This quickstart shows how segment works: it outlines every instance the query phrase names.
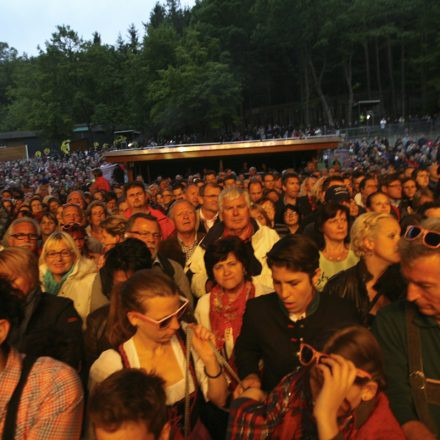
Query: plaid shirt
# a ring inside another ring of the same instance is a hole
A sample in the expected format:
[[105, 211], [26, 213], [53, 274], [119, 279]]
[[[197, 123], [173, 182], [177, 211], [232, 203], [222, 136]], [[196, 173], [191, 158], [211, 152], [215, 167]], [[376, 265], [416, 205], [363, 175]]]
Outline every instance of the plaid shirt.
[[[231, 405], [227, 439], [236, 440], [261, 440], [266, 439], [289, 440], [315, 440], [319, 437], [313, 415], [313, 401], [310, 389], [308, 369], [304, 368], [297, 372], [287, 375], [262, 403], [248, 398], [237, 398]], [[377, 397], [364, 406], [360, 405], [352, 414], [338, 421], [340, 430], [334, 440], [372, 440], [404, 440], [405, 436], [400, 426], [390, 410], [388, 399], [381, 391]]]
[[[21, 397], [18, 411], [15, 440], [25, 439], [30, 440], [76, 440], [80, 438], [83, 406], [83, 393], [81, 383], [77, 375], [73, 369], [65, 364], [48, 357], [42, 357], [37, 359], [29, 375]], [[0, 437], [3, 432], [7, 404], [19, 380], [21, 371], [22, 355], [11, 348], [8, 356], [6, 366], [0, 373]]]
[[[264, 402], [260, 402], [247, 398], [236, 399], [231, 405], [228, 432], [228, 439], [243, 440], [259, 440], [272, 438], [283, 439], [297, 439], [318, 438], [313, 423], [307, 424], [311, 430], [308, 436], [303, 426], [308, 414], [312, 413], [310, 405], [312, 400], [307, 387], [305, 381], [308, 376], [303, 368], [299, 373], [292, 373], [288, 375], [273, 389]], [[286, 415], [289, 420], [288, 436], [282, 435], [286, 433]]]
[[[290, 440], [310, 440], [319, 438], [313, 416], [312, 397], [309, 385], [309, 369], [305, 368], [284, 377], [268, 396], [264, 402], [260, 402], [247, 398], [240, 398], [234, 401], [231, 406], [227, 438], [237, 440], [260, 440], [267, 439]], [[353, 428], [352, 419], [342, 429], [336, 439], [350, 438]]]

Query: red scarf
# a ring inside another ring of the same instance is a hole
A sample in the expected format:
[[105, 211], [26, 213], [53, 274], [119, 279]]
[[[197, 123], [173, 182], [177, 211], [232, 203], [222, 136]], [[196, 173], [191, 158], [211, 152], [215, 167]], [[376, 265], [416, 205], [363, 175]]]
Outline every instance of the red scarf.
[[210, 310], [209, 315], [212, 330], [216, 338], [217, 349], [221, 350], [225, 343], [225, 330], [231, 327], [234, 344], [241, 330], [242, 320], [246, 305], [247, 300], [255, 297], [255, 287], [251, 281], [245, 281], [241, 290], [234, 301], [230, 302], [228, 296], [219, 285], [214, 286], [210, 293]]

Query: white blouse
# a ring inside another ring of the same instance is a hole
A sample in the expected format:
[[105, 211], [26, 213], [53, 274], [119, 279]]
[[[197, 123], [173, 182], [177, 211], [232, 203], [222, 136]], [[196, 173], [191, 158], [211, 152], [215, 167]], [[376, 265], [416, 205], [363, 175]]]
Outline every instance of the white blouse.
[[[91, 391], [96, 384], [101, 382], [113, 373], [124, 368], [121, 356], [117, 350], [110, 349], [103, 352], [97, 360], [91, 365], [89, 380], [89, 390]], [[185, 395], [185, 354], [179, 341], [175, 335], [170, 342], [177, 360], [178, 365], [182, 373], [183, 379], [165, 388], [167, 400], [167, 405], [171, 405], [183, 399]], [[193, 359], [197, 380], [205, 398], [207, 401], [208, 383], [208, 379], [204, 372], [204, 364], [195, 351], [191, 349], [191, 354]], [[133, 338], [131, 338], [123, 344], [123, 346], [131, 368], [141, 368]], [[194, 390], [194, 385], [191, 374], [189, 383], [191, 394]]]

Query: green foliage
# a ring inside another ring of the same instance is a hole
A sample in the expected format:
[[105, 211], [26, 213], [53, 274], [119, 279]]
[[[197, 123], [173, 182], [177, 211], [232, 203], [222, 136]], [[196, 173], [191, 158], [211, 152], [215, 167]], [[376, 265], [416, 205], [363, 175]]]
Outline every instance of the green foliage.
[[[274, 122], [291, 123], [296, 126], [307, 124], [332, 124], [333, 120], [351, 120], [352, 101], [368, 98], [381, 99], [383, 113], [396, 117], [403, 113], [422, 113], [438, 111], [440, 92], [440, 33], [438, 29], [440, 2], [431, 0], [198, 0], [191, 10], [181, 8], [179, 0], [166, 0], [154, 7], [141, 34], [133, 25], [112, 45], [103, 45], [99, 33], [95, 32], [90, 41], [84, 41], [69, 26], [58, 26], [37, 57], [19, 56], [14, 48], [0, 42], [0, 130], [41, 130], [46, 141], [60, 141], [69, 137], [75, 124], [100, 125], [110, 132], [118, 128], [135, 128], [143, 131], [146, 136], [168, 136], [197, 133], [208, 139], [237, 125], [258, 123], [260, 111], [267, 121], [268, 109], [274, 109]], [[295, 119], [277, 120], [277, 108], [288, 105]]]

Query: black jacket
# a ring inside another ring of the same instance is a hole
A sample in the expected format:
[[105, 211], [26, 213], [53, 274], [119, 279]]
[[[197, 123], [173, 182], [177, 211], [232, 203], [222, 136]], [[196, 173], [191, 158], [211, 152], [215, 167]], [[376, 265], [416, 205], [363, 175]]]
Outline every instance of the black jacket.
[[87, 317], [87, 327], [84, 336], [86, 360], [87, 367], [90, 368], [93, 363], [100, 355], [104, 351], [112, 347], [107, 338], [107, 324], [110, 305], [106, 304], [90, 313]]
[[[326, 294], [348, 299], [353, 303], [360, 314], [363, 325], [371, 325], [371, 317], [369, 313], [374, 304], [370, 302], [366, 286], [367, 282], [372, 279], [372, 275], [369, 273], [362, 258], [356, 265], [333, 276], [327, 283], [323, 291], [324, 296]], [[391, 302], [405, 296], [406, 288], [406, 284], [400, 272], [400, 265], [396, 264], [389, 267], [376, 283], [374, 287], [379, 296], [383, 295]]]
[[33, 300], [31, 313], [23, 324], [13, 329], [10, 335], [9, 342], [20, 352], [38, 357], [43, 356], [48, 356], [68, 364], [80, 372], [83, 362], [83, 350], [82, 321], [75, 309], [71, 299], [38, 292]]
[[276, 293], [256, 297], [248, 301], [243, 319], [242, 328], [235, 345], [234, 354], [239, 375], [242, 379], [252, 373], [259, 374], [259, 361], [263, 360], [262, 387], [266, 392], [272, 390], [285, 375], [295, 370], [299, 365], [297, 354], [301, 339], [318, 349], [322, 348], [323, 344], [334, 331], [345, 326], [359, 324], [359, 317], [354, 307], [350, 302], [340, 298], [335, 298], [317, 293], [309, 307], [305, 318], [294, 322], [290, 320]]

